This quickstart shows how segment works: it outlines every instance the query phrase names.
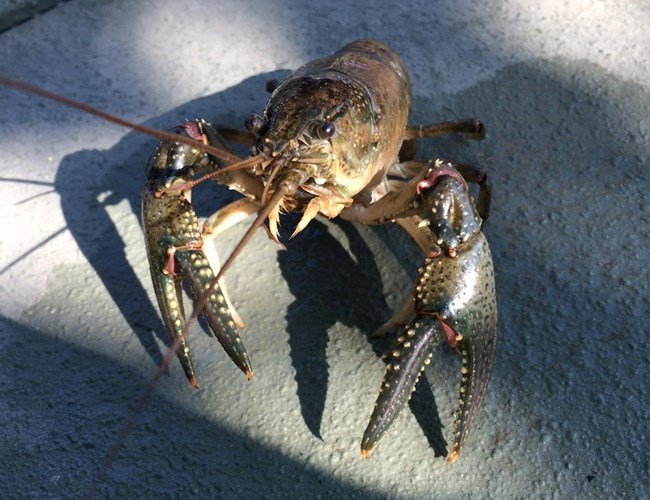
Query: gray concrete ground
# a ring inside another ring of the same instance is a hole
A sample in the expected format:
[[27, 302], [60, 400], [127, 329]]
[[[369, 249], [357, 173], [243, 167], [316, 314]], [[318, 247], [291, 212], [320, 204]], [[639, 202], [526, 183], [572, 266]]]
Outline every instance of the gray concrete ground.
[[0, 0], [0, 33], [17, 26], [21, 23], [28, 21], [38, 14], [43, 13], [65, 0]]
[[[414, 1], [408, 2], [186, 1], [77, 1], [67, 2], [0, 35], [0, 73], [41, 85], [137, 121], [165, 129], [197, 116], [236, 126], [265, 103], [264, 82], [359, 37], [383, 38], [402, 55], [414, 82], [413, 124], [478, 115], [488, 126], [489, 138], [478, 144], [452, 138], [429, 141], [419, 149], [423, 158], [441, 157], [487, 166], [494, 184], [493, 212], [484, 229], [494, 253], [500, 319], [498, 352], [487, 401], [461, 458], [451, 466], [433, 451], [441, 435], [448, 440], [458, 380], [458, 358], [441, 352], [426, 372], [429, 384], [421, 384], [413, 403], [368, 461], [357, 450], [385, 368], [366, 334], [388, 317], [411, 286], [420, 258], [415, 247], [396, 227], [370, 228], [318, 220], [282, 252], [260, 232], [228, 276], [232, 297], [248, 325], [243, 335], [257, 371], [249, 384], [214, 342], [197, 327], [191, 333], [201, 389], [191, 390], [174, 361], [97, 491], [95, 497], [308, 498], [614, 498], [647, 498], [649, 487], [648, 428], [649, 219], [650, 89], [650, 9], [645, 2]], [[152, 294], [138, 214], [144, 163], [156, 141], [62, 106], [0, 88], [0, 315], [0, 490], [3, 498], [60, 498], [80, 496], [87, 488], [169, 345]], [[233, 195], [204, 185], [195, 194], [203, 214], [222, 205]], [[246, 226], [232, 230], [216, 244], [225, 256]]]

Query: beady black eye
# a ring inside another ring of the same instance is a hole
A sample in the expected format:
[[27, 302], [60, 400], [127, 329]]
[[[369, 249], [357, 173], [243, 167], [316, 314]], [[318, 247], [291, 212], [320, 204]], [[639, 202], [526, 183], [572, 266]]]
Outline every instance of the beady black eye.
[[261, 133], [260, 132], [265, 125], [265, 121], [262, 117], [255, 113], [251, 113], [245, 120], [245, 126], [248, 131], [257, 136]]
[[319, 138], [323, 139], [327, 139], [331, 138], [334, 134], [336, 130], [335, 124], [329, 121], [325, 121], [319, 125], [317, 131]]

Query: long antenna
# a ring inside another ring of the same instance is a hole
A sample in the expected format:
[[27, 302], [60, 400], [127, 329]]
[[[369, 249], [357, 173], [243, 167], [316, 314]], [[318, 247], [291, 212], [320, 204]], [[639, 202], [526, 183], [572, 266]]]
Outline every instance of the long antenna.
[[234, 154], [203, 143], [194, 139], [149, 127], [133, 122], [99, 109], [77, 100], [61, 95], [31, 84], [6, 77], [0, 75], [0, 84], [14, 89], [37, 95], [62, 104], [79, 109], [85, 112], [99, 117], [109, 122], [135, 130], [145, 134], [165, 140], [187, 144], [225, 161], [232, 163], [240, 162], [241, 158]]
[[[205, 306], [211, 293], [224, 273], [232, 264], [270, 213], [281, 201], [284, 196], [295, 191], [295, 183], [282, 183], [260, 210], [257, 217], [221, 267], [210, 285], [197, 302], [180, 335], [176, 337], [157, 370], [149, 381], [113, 445], [100, 464], [98, 472], [84, 493], [83, 498], [91, 498], [94, 494], [134, 428], [140, 415], [153, 394], [154, 389], [180, 347], [181, 342], [186, 336], [191, 325], [195, 322]], [[243, 169], [260, 161], [255, 156], [242, 160], [239, 156], [203, 143], [191, 138], [159, 130], [135, 123], [71, 98], [61, 95], [31, 84], [6, 77], [0, 75], [0, 85], [36, 95], [80, 110], [105, 120], [163, 140], [187, 144], [232, 164], [187, 184], [183, 189], [189, 189], [204, 180], [226, 172]]]

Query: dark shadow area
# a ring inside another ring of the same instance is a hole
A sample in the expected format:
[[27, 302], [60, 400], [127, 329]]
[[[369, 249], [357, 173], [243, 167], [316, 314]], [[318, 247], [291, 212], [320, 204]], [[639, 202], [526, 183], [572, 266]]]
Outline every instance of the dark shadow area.
[[[0, 34], [30, 20], [37, 15], [41, 15], [54, 8], [59, 4], [69, 0], [39, 0], [32, 2], [13, 2], [5, 3], [2, 8], [3, 12], [0, 18]], [[9, 4], [12, 4], [10, 8]]]
[[[291, 293], [296, 299], [288, 308], [286, 317], [292, 363], [296, 371], [296, 379], [303, 418], [313, 434], [320, 438], [320, 428], [326, 397], [328, 381], [328, 367], [326, 353], [328, 338], [328, 329], [338, 322], [366, 333], [371, 332], [385, 321], [388, 307], [381, 291], [381, 281], [374, 257], [352, 224], [342, 221], [337, 224], [345, 233], [352, 251], [351, 256], [328, 231], [324, 224], [316, 220], [311, 222], [307, 229], [288, 243], [290, 250], [278, 253], [278, 261]], [[287, 241], [299, 216], [284, 217], [282, 240]]]
[[[155, 363], [160, 364], [162, 355], [155, 341], [155, 335], [169, 345], [168, 336], [157, 311], [157, 304], [151, 303], [126, 258], [123, 241], [106, 211], [106, 207], [127, 200], [134, 214], [140, 218], [141, 193], [144, 186], [144, 167], [156, 143], [155, 139], [147, 140], [133, 131], [108, 151], [85, 150], [65, 157], [57, 170], [54, 188], [60, 196], [67, 227], [85, 257], [95, 270], [123, 316]], [[233, 103], [259, 101], [256, 109], [262, 109], [267, 95], [264, 89], [268, 80], [285, 76], [287, 71], [278, 71], [253, 77], [220, 93], [193, 101], [151, 121], [163, 129], [168, 129], [188, 119], [202, 117], [209, 121], [241, 127], [246, 114], [252, 110], [233, 110]], [[193, 199], [198, 212], [205, 215], [240, 196], [224, 188], [216, 190], [196, 188]], [[103, 175], [84, 176], [82, 172], [88, 171], [99, 172]]]
[[[350, 249], [349, 253], [328, 231], [326, 226], [318, 221], [312, 221], [306, 230], [288, 243], [290, 249], [277, 255], [283, 275], [295, 300], [289, 307], [286, 316], [292, 362], [295, 370], [302, 415], [308, 427], [315, 436], [321, 438], [320, 429], [328, 386], [328, 367], [326, 351], [329, 338], [328, 329], [338, 322], [369, 335], [386, 321], [392, 313], [382, 292], [383, 288], [375, 257], [354, 225], [346, 221], [335, 219], [333, 223], [344, 233]], [[437, 456], [445, 454], [445, 444], [432, 391], [424, 378], [418, 385], [417, 396], [412, 399], [410, 406], [427, 437]], [[384, 337], [367, 337], [376, 355], [380, 358], [394, 342], [395, 334], [389, 334]], [[284, 218], [283, 241], [287, 240], [300, 217], [294, 216]]]
[[[105, 357], [25, 327], [5, 318], [0, 318], [0, 331], [11, 339], [0, 352], [0, 376], [5, 383], [3, 389], [6, 405], [0, 415], [2, 426], [0, 458], [3, 464], [3, 477], [12, 479], [3, 483], [2, 491], [4, 498], [80, 498], [97, 472], [99, 463], [113, 443], [146, 381], [138, 374]], [[327, 497], [350, 498], [380, 498], [370, 491], [341, 482], [300, 461], [284, 456], [276, 450], [188, 412], [156, 393], [140, 418], [140, 422], [99, 487], [95, 497], [122, 498], [146, 497], [259, 498], [262, 491], [270, 498], [314, 497], [326, 492]]]
[[[487, 123], [489, 139], [478, 148], [458, 138], [425, 141], [418, 158], [443, 158], [488, 167], [494, 188], [493, 212], [485, 228], [494, 255], [500, 316], [500, 338], [491, 391], [501, 390], [502, 403], [530, 424], [524, 429], [504, 426], [495, 420], [494, 453], [505, 454], [523, 440], [551, 436], [557, 454], [566, 440], [577, 446], [586, 442], [598, 443], [590, 452], [571, 459], [573, 464], [590, 477], [613, 449], [619, 449], [621, 437], [603, 440], [594, 429], [594, 421], [605, 429], [617, 421], [637, 422], [642, 405], [622, 403], [630, 398], [644, 399], [641, 380], [647, 380], [648, 365], [641, 358], [648, 346], [648, 338], [631, 341], [626, 333], [643, 331], [648, 320], [648, 238], [650, 227], [648, 200], [643, 187], [649, 185], [646, 109], [629, 107], [630, 101], [650, 102], [648, 91], [633, 83], [623, 82], [590, 63], [557, 59], [532, 61], [507, 67], [492, 79], [455, 96], [450, 105], [456, 115], [423, 116], [431, 103], [415, 97], [413, 123], [425, 123], [476, 115]], [[315, 315], [320, 319], [333, 291], [343, 289], [332, 270], [338, 265], [351, 272], [358, 268], [323, 236], [320, 242], [310, 242], [296, 252], [280, 256], [281, 267], [300, 273], [298, 278], [284, 271], [296, 301], [288, 313], [293, 353], [305, 359], [296, 365], [298, 381], [327, 380], [326, 331], [335, 319], [348, 324], [339, 311], [356, 309], [354, 299], [332, 304], [332, 314], [318, 321], [317, 343], [298, 326]], [[407, 271], [415, 268], [422, 258], [407, 236], [396, 236], [392, 228], [374, 229]], [[419, 383], [412, 409], [437, 454], [441, 437], [432, 427], [440, 429], [440, 421], [430, 421], [433, 396], [423, 405], [419, 391], [430, 385]], [[317, 419], [322, 413], [322, 404], [302, 410], [313, 432], [318, 433]], [[359, 297], [355, 285], [368, 290], [364, 275], [358, 275], [350, 287], [352, 297]], [[648, 436], [642, 431], [627, 441], [635, 450]], [[311, 259], [319, 259], [324, 270], [309, 275], [302, 267], [314, 268]], [[624, 380], [628, 362], [633, 368], [636, 381], [629, 386]], [[302, 349], [296, 346], [300, 334], [307, 338]], [[305, 388], [305, 402], [317, 397]], [[459, 380], [436, 382], [457, 386]], [[378, 312], [383, 306], [381, 299], [375, 299]], [[360, 323], [355, 326], [367, 332], [372, 330]], [[643, 464], [635, 462], [639, 474]], [[321, 387], [318, 398], [325, 397]]]

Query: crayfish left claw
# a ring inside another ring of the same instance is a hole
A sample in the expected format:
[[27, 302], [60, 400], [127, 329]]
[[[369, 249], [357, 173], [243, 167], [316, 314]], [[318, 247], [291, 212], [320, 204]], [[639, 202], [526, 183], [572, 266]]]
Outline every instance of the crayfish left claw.
[[173, 340], [180, 338], [180, 345], [177, 352], [177, 356], [188, 380], [194, 389], [198, 387], [198, 383], [195, 374], [189, 345], [186, 338], [182, 335], [182, 330], [184, 326], [184, 314], [182, 304], [182, 285], [180, 281], [164, 273], [155, 273], [152, 268], [152, 278], [162, 317], [166, 328]]
[[362, 440], [361, 453], [365, 458], [385, 434], [410, 398], [422, 371], [429, 362], [434, 348], [444, 341], [449, 346], [459, 351], [462, 356], [461, 378], [459, 403], [455, 415], [453, 437], [448, 460], [453, 462], [458, 456], [481, 405], [488, 386], [496, 344], [496, 307], [492, 263], [487, 242], [479, 232], [462, 250], [456, 258], [441, 254], [427, 257], [421, 268], [414, 299], [415, 305], [415, 316], [400, 334], [397, 347], [387, 353], [390, 359], [375, 407]]
[[[214, 277], [214, 273], [202, 249], [203, 243], [196, 214], [183, 194], [169, 191], [160, 197], [144, 195], [143, 200], [143, 215], [151, 273], [156, 294], [165, 326], [173, 339], [183, 335], [185, 317], [182, 301], [182, 281], [187, 280], [194, 295], [198, 299], [210, 286]], [[253, 373], [249, 358], [240, 337], [226, 298], [218, 284], [213, 290], [202, 312], [211, 330], [234, 362], [250, 379]], [[192, 385], [196, 387], [196, 380], [192, 366], [189, 347], [186, 339], [182, 339], [178, 355], [187, 377]]]
[[434, 243], [428, 251], [408, 307], [404, 307], [397, 317], [401, 318], [410, 308], [413, 318], [403, 330], [396, 349], [389, 353], [390, 359], [375, 407], [361, 444], [361, 454], [366, 457], [385, 434], [411, 396], [421, 372], [428, 362], [434, 347], [443, 341], [462, 355], [460, 396], [454, 422], [453, 436], [448, 460], [452, 462], [457, 459], [481, 405], [488, 386], [496, 346], [497, 324], [496, 301], [492, 260], [487, 241], [480, 230], [482, 221], [471, 199], [464, 181], [452, 165], [437, 162], [418, 185], [420, 219], [427, 222], [420, 229], [433, 232], [430, 236]]
[[410, 398], [419, 378], [426, 365], [430, 362], [433, 350], [444, 339], [444, 334], [437, 319], [429, 316], [415, 318], [406, 326], [395, 347], [388, 352], [388, 360], [387, 369], [374, 410], [361, 442], [361, 453], [364, 458], [368, 457], [374, 448], [384, 436]]
[[[237, 327], [227, 303], [226, 297], [218, 285], [213, 290], [203, 310], [203, 314], [211, 330], [231, 359], [250, 380], [253, 376], [253, 372], [247, 352], [241, 340]], [[206, 257], [202, 251], [190, 250], [188, 251], [177, 251], [175, 255], [181, 271], [180, 275], [188, 279], [193, 293], [197, 300], [210, 286], [214, 278], [214, 273]]]

